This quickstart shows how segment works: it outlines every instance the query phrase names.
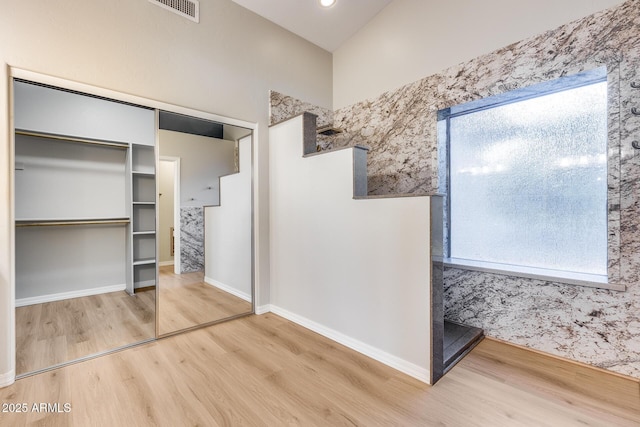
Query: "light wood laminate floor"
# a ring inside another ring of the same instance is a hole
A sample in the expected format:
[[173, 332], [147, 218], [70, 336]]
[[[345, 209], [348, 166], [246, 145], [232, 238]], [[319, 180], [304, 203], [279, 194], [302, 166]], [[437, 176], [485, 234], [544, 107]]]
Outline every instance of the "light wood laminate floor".
[[16, 308], [16, 374], [21, 374], [35, 371], [69, 361], [155, 337], [155, 289], [129, 296], [125, 291], [114, 292], [31, 305]]
[[158, 308], [159, 312], [159, 325], [158, 334], [162, 335], [176, 331], [246, 313], [250, 313], [252, 309], [251, 303], [219, 289], [204, 282], [204, 272], [198, 272], [178, 274], [173, 273], [173, 266], [162, 266], [159, 270], [160, 287]]
[[637, 426], [640, 421], [640, 387], [638, 382], [486, 339], [434, 386], [429, 386], [272, 314], [240, 318], [20, 380], [10, 387], [0, 390], [0, 403], [26, 404], [30, 411], [34, 403], [55, 403], [72, 405], [68, 413], [29, 412], [20, 414], [0, 413], [0, 425], [93, 426], [329, 426], [554, 426]]

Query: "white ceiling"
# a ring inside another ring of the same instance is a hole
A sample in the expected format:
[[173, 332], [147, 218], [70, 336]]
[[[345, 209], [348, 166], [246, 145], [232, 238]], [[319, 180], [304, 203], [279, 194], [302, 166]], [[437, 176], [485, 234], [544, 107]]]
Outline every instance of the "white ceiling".
[[318, 0], [232, 0], [236, 3], [296, 34], [328, 51], [333, 52], [344, 42], [368, 22], [393, 0], [339, 0], [330, 8], [321, 7]]

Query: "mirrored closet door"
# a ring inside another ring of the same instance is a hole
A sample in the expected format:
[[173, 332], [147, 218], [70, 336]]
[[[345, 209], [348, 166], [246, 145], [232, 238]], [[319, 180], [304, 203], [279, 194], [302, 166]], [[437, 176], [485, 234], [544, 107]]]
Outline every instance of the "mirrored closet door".
[[252, 130], [170, 112], [160, 111], [158, 136], [159, 166], [158, 176], [159, 186], [159, 226], [158, 231], [159, 253], [158, 332], [160, 336], [232, 318], [253, 312], [252, 205]]
[[13, 80], [15, 147], [14, 197], [15, 233], [16, 372], [18, 376], [155, 338], [156, 254], [156, 114], [155, 110], [19, 80]]

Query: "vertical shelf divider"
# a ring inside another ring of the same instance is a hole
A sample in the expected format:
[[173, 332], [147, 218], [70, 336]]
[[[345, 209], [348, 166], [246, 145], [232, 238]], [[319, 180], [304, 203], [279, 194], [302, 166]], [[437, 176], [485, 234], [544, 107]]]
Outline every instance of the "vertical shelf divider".
[[137, 144], [131, 144], [131, 171], [130, 175], [131, 181], [131, 207], [132, 222], [130, 236], [130, 247], [131, 255], [130, 259], [131, 273], [131, 293], [135, 292], [135, 289], [156, 286], [157, 280], [157, 239], [156, 235], [157, 221], [157, 205], [156, 152], [154, 146]]
[[132, 203], [133, 199], [132, 160], [133, 144], [129, 144], [129, 148], [127, 152], [126, 167], [126, 190], [125, 195], [126, 199], [127, 213], [130, 219], [130, 222], [127, 228], [126, 259], [126, 292], [130, 295], [134, 295], [133, 266], [133, 239], [134, 223]]

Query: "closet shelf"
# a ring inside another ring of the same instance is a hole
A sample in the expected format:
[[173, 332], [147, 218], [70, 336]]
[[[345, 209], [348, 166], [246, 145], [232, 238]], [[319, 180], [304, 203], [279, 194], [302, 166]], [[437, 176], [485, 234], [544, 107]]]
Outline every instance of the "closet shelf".
[[125, 150], [129, 148], [129, 144], [125, 143], [111, 142], [106, 141], [96, 140], [66, 136], [30, 131], [16, 130], [14, 134], [19, 135], [51, 139], [64, 142], [77, 143], [87, 144], [107, 147], [112, 148], [123, 149]]
[[156, 262], [155, 258], [145, 258], [147, 259], [141, 259], [135, 260], [134, 259], [133, 266], [146, 265], [153, 264]]
[[94, 225], [125, 225], [130, 223], [130, 218], [101, 218], [99, 219], [61, 219], [52, 220], [30, 219], [29, 220], [23, 219], [17, 219], [15, 223], [16, 227], [30, 227], [53, 226], [71, 226]]

